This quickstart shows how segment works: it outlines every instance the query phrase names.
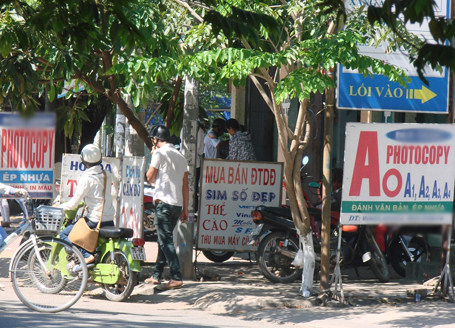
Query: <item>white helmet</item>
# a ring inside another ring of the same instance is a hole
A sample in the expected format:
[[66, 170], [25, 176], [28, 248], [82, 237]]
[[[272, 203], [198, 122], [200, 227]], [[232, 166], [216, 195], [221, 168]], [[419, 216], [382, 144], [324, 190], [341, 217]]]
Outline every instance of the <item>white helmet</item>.
[[93, 144], [88, 144], [82, 149], [81, 153], [81, 157], [82, 161], [84, 164], [92, 166], [100, 164], [102, 159], [101, 154], [101, 152], [99, 148]]

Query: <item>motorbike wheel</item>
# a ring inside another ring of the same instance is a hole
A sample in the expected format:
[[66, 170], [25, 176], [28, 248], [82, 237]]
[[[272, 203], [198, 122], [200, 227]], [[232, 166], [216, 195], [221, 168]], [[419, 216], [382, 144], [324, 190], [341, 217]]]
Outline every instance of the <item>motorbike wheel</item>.
[[374, 235], [370, 230], [370, 234], [367, 230], [365, 237], [369, 246], [368, 248], [371, 253], [371, 259], [369, 260], [369, 264], [372, 271], [379, 281], [384, 283], [389, 281], [390, 279], [388, 270], [387, 261], [385, 257], [380, 248], [374, 239]]
[[234, 254], [234, 252], [222, 251], [202, 251], [202, 252], [206, 258], [216, 263], [221, 263], [226, 261], [231, 258]]
[[[405, 277], [406, 273], [406, 266], [410, 259], [405, 251], [402, 246], [401, 243], [397, 242], [391, 247], [390, 252], [390, 262], [393, 268], [400, 276]], [[414, 257], [414, 262], [421, 262], [428, 261], [429, 257], [428, 246], [425, 240], [419, 237], [413, 237], [407, 247]]]
[[[104, 289], [106, 298], [111, 301], [121, 302], [128, 298], [131, 294], [136, 284], [137, 280], [137, 273], [131, 270], [126, 254], [119, 250], [115, 250], [113, 256], [113, 262], [119, 267], [120, 273], [119, 280], [114, 284], [103, 284], [103, 289]], [[111, 256], [109, 252], [105, 257], [103, 261], [105, 263], [112, 263]]]
[[[267, 235], [260, 243], [258, 249], [258, 264], [261, 271], [268, 280], [275, 283], [291, 283], [302, 276], [302, 270], [296, 268], [291, 264], [299, 248], [299, 241], [293, 236], [289, 236], [287, 248], [283, 245], [286, 238], [286, 232], [275, 232]], [[279, 251], [284, 251], [289, 254], [287, 256]]]
[[155, 214], [155, 210], [145, 210], [144, 213], [144, 228], [145, 230], [150, 231], [156, 233], [156, 227], [154, 221]]

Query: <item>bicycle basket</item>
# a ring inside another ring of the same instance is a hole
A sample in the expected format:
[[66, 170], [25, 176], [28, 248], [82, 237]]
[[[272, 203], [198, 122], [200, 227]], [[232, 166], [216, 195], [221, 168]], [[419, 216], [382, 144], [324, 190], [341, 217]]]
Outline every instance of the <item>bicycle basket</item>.
[[61, 208], [51, 207], [53, 206], [40, 205], [35, 211], [36, 216], [35, 221], [36, 232], [39, 234], [49, 234], [51, 233], [56, 234], [60, 232], [62, 224], [64, 220], [64, 210]]

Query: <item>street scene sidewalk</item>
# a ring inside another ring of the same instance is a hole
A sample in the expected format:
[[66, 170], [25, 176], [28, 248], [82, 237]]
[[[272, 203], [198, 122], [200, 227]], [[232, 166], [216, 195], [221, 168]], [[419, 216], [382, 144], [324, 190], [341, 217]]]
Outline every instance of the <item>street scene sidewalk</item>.
[[[270, 323], [291, 324], [301, 327], [332, 327], [335, 319], [338, 327], [356, 327], [363, 322], [365, 327], [455, 327], [454, 305], [441, 297], [425, 295], [433, 290], [433, 286], [424, 286], [422, 282], [402, 279], [390, 267], [391, 279], [389, 283], [379, 283], [367, 266], [358, 268], [358, 276], [355, 269], [342, 269], [343, 292], [348, 305], [344, 306], [335, 300], [329, 300], [325, 306], [319, 306], [319, 280], [314, 283], [314, 295], [306, 299], [299, 295], [300, 281], [289, 284], [274, 284], [264, 278], [255, 262], [254, 255], [238, 254], [224, 263], [214, 263], [206, 259], [202, 253], [197, 254], [195, 268], [197, 280], [185, 280], [183, 288], [161, 292], [155, 289], [156, 285], [143, 283], [151, 275], [157, 250], [157, 244], [153, 242], [146, 242], [147, 261], [144, 265], [137, 285], [128, 301], [121, 303], [110, 302], [105, 299], [100, 286], [92, 284], [79, 302], [63, 314], [87, 307], [93, 302], [108, 309], [119, 307], [142, 306], [148, 304], [154, 309], [169, 310], [201, 310], [211, 314], [232, 316], [246, 320], [263, 320]], [[11, 294], [9, 297], [21, 304], [15, 296], [8, 278], [8, 265], [13, 249], [8, 249], [0, 255], [0, 283], [3, 289], [0, 293]], [[416, 302], [416, 290], [421, 296], [420, 301]], [[164, 277], [169, 279], [169, 272], [165, 271]], [[211, 327], [218, 327], [215, 321]]]

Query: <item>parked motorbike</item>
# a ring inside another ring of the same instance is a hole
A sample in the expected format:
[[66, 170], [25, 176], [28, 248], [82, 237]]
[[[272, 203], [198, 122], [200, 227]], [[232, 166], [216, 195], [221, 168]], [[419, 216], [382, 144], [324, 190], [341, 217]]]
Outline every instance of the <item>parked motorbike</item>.
[[415, 228], [405, 227], [392, 227], [384, 225], [379, 225], [373, 229], [376, 236], [377, 243], [385, 255], [387, 260], [393, 268], [400, 276], [405, 277], [406, 273], [406, 265], [410, 262], [421, 262], [430, 261], [430, 255], [431, 253], [430, 246], [426, 240], [417, 233]]
[[[257, 253], [258, 263], [260, 269], [263, 274], [269, 281], [277, 283], [290, 283], [301, 277], [302, 273], [301, 268], [295, 267], [292, 263], [297, 254], [299, 247], [298, 235], [293, 222], [290, 208], [284, 207], [274, 207], [258, 206], [252, 212], [252, 217], [253, 221], [256, 225], [250, 236], [250, 246], [259, 242]], [[316, 220], [319, 211], [315, 209], [309, 208], [310, 215], [313, 232], [315, 252], [320, 255], [319, 244], [319, 227]], [[317, 256], [317, 261], [321, 258]]]
[[[353, 226], [355, 225], [342, 225], [342, 232], [340, 267], [347, 267], [347, 266], [356, 268], [363, 265], [367, 264], [380, 282], [388, 282], [390, 278], [388, 270], [387, 261], [383, 253], [376, 242], [375, 235], [371, 226], [365, 225]], [[331, 260], [334, 265], [336, 262], [336, 252], [338, 240], [337, 230], [335, 230], [331, 244]]]
[[[265, 277], [272, 282], [289, 283], [301, 277], [301, 269], [295, 267], [292, 263], [299, 249], [299, 243], [296, 231], [289, 208], [283, 208], [259, 206], [252, 211], [252, 218], [257, 225], [250, 237], [250, 244], [253, 244], [265, 235], [259, 244], [257, 252], [259, 268]], [[375, 240], [374, 234], [369, 226], [343, 226], [343, 237], [341, 245], [341, 254], [340, 265], [345, 266], [357, 267], [368, 263], [376, 277], [382, 282], [388, 282], [389, 276], [387, 262]], [[313, 242], [316, 255], [316, 263], [320, 261], [320, 226], [321, 213], [318, 209], [308, 208], [313, 232]], [[332, 256], [332, 260], [336, 260], [337, 238], [337, 230], [333, 228]]]

